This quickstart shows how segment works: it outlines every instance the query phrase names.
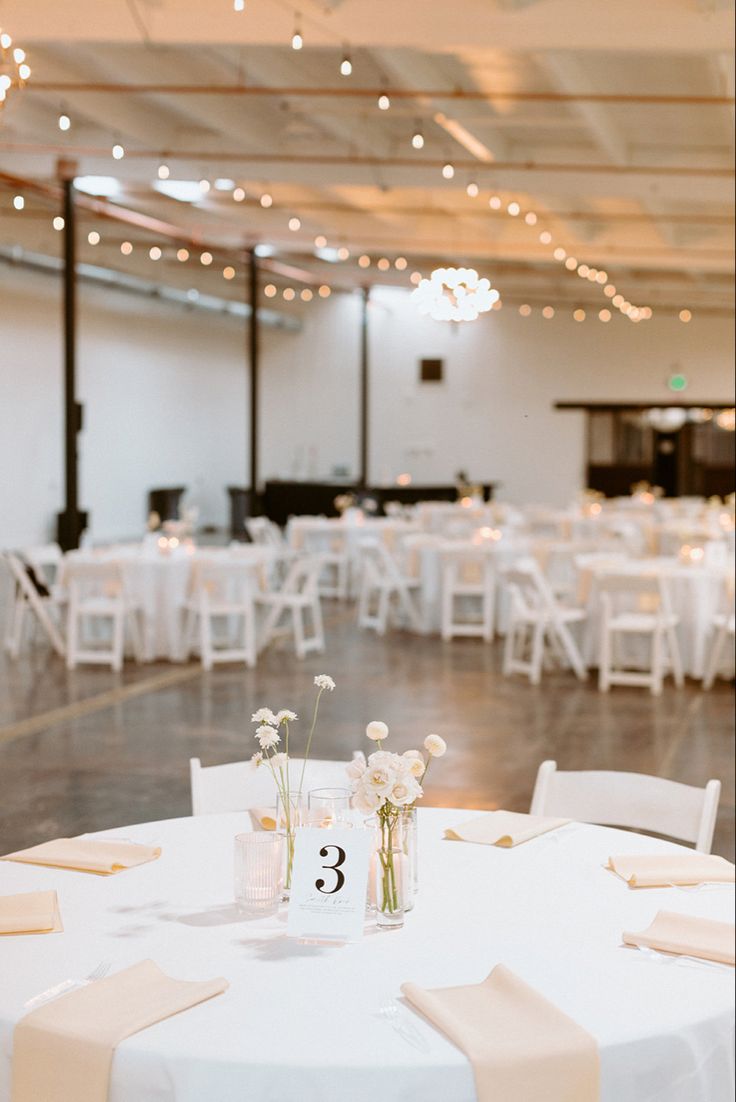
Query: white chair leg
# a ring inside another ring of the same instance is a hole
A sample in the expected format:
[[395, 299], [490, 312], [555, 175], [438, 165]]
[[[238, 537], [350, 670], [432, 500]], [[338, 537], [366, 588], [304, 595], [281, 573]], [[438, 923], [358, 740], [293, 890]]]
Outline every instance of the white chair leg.
[[304, 626], [302, 607], [298, 606], [293, 606], [291, 610], [293, 625], [294, 640], [297, 657], [302, 660], [305, 656], [305, 649]]
[[325, 649], [324, 628], [320, 600], [318, 595], [315, 595], [314, 603], [311, 608], [313, 623], [314, 638], [316, 643], [316, 647], [321, 653]]
[[453, 612], [454, 596], [448, 581], [443, 588], [441, 616], [441, 636], [444, 641], [451, 640], [453, 636]]
[[536, 685], [540, 684], [544, 649], [545, 625], [541, 619], [534, 624], [532, 639], [530, 680], [532, 684]]
[[246, 664], [249, 668], [255, 668], [257, 660], [256, 633], [255, 628], [255, 611], [252, 605], [244, 614], [243, 619], [243, 635], [244, 649], [246, 656], [245, 660]]
[[484, 640], [489, 642], [493, 640], [494, 636], [495, 598], [494, 588], [492, 586], [484, 592], [482, 599], [483, 615], [483, 636]]
[[212, 621], [208, 611], [201, 609], [199, 611], [199, 626], [200, 658], [204, 670], [208, 671], [212, 669], [213, 662], [212, 631]]
[[75, 606], [71, 603], [69, 604], [67, 618], [67, 647], [66, 664], [68, 669], [72, 670], [76, 668], [78, 647], [79, 631], [78, 614]]
[[382, 587], [379, 592], [376, 632], [381, 636], [385, 635], [388, 622], [390, 599], [390, 592], [386, 587]]
[[652, 665], [652, 672], [651, 691], [652, 695], [661, 695], [663, 682], [663, 669], [664, 665], [663, 644], [663, 636], [661, 628], [658, 624], [652, 635], [651, 661]]
[[512, 673], [516, 632], [516, 623], [512, 611], [508, 624], [504, 642], [502, 672], [504, 676], [508, 676]]
[[556, 625], [551, 625], [551, 630], [559, 639], [566, 656], [571, 666], [579, 680], [586, 680], [587, 674], [584, 663], [574, 638], [566, 624], [562, 623]]
[[682, 661], [676, 632], [673, 626], [667, 629], [667, 642], [669, 658], [674, 680], [676, 687], [681, 688], [684, 686], [684, 674]]
[[728, 633], [726, 625], [722, 625], [718, 630], [715, 636], [710, 654], [707, 663], [702, 685], [703, 689], [708, 690], [712, 688], [719, 669], [722, 658], [722, 654], [727, 638]]
[[279, 602], [273, 604], [270, 608], [264, 623], [261, 644], [261, 649], [265, 648], [271, 641], [276, 630], [279, 620], [284, 609], [284, 605]]
[[600, 692], [608, 692], [610, 687], [611, 657], [611, 634], [607, 623], [604, 618], [601, 625], [599, 653], [599, 668], [598, 687]]
[[111, 662], [111, 668], [116, 672], [120, 672], [123, 666], [125, 633], [125, 613], [122, 606], [112, 616]]
[[139, 664], [145, 660], [143, 644], [142, 615], [138, 609], [130, 609], [127, 615], [128, 619], [128, 625], [135, 662]]

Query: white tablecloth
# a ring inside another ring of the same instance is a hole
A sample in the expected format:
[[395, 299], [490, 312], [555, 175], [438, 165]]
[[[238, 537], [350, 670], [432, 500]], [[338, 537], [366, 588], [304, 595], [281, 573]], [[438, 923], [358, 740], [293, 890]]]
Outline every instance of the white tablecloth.
[[[574, 824], [510, 850], [442, 840], [443, 829], [469, 817], [466, 811], [433, 809], [419, 811], [420, 895], [402, 930], [380, 933], [370, 928], [361, 942], [340, 949], [303, 945], [285, 938], [285, 916], [248, 922], [239, 919], [233, 908], [232, 855], [234, 833], [249, 828], [245, 813], [174, 820], [107, 832], [163, 845], [161, 859], [109, 878], [0, 862], [0, 893], [57, 888], [65, 930], [61, 935], [0, 937], [0, 1102], [8, 1102], [13, 1029], [27, 999], [66, 978], [86, 976], [103, 960], [112, 961], [112, 972], [148, 957], [174, 977], [194, 980], [224, 975], [231, 988], [222, 996], [134, 1035], [117, 1047], [109, 1102], [472, 1102], [475, 1097], [471, 1069], [463, 1054], [419, 1016], [411, 1017], [427, 1049], [412, 1047], [378, 1012], [408, 979], [426, 987], [478, 983], [501, 961], [593, 1034], [600, 1046], [603, 1102], [730, 1102], [733, 1091], [733, 969], [656, 962], [620, 945], [622, 930], [643, 930], [660, 908], [729, 921], [733, 919], [733, 886], [689, 892], [668, 889], [632, 890], [602, 867], [611, 853], [667, 852], [671, 844], [622, 832]], [[402, 1004], [399, 1016], [413, 1015]]]
[[286, 530], [287, 540], [292, 550], [314, 552], [344, 551], [354, 558], [361, 543], [366, 541], [384, 539], [388, 546], [398, 543], [403, 536], [417, 529], [410, 521], [395, 518], [369, 517], [348, 512], [342, 517], [299, 516], [290, 518]]
[[[625, 573], [637, 577], [659, 576], [665, 579], [669, 590], [673, 610], [679, 617], [679, 623], [676, 630], [685, 673], [695, 678], [702, 678], [709, 645], [712, 640], [712, 618], [723, 606], [727, 579], [733, 569], [712, 568], [697, 564], [685, 565], [672, 558], [652, 558], [632, 561], [612, 566], [593, 567], [593, 579], [587, 603], [588, 618], [585, 629], [585, 655], [588, 665], [597, 665], [599, 638], [599, 601], [595, 578], [606, 573]], [[728, 655], [723, 659], [728, 664]]]
[[[122, 567], [126, 589], [143, 611], [144, 635], [144, 655], [146, 660], [164, 659], [174, 661], [179, 660], [182, 616], [182, 608], [187, 597], [193, 562], [204, 559], [251, 564], [255, 569], [273, 562], [278, 551], [266, 546], [245, 544], [232, 551], [228, 548], [214, 547], [199, 548], [189, 552], [184, 546], [163, 555], [155, 546], [139, 545], [125, 545], [71, 553], [80, 561], [102, 561], [119, 563]], [[63, 586], [64, 571], [62, 567], [60, 579]]]

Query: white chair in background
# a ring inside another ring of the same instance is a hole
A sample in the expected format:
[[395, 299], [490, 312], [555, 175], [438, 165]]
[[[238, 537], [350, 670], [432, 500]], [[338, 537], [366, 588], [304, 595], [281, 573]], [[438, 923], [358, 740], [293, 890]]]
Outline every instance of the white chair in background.
[[[277, 792], [273, 776], [268, 766], [247, 761], [203, 767], [199, 758], [190, 758], [190, 769], [192, 812], [193, 816], [241, 811], [271, 806], [275, 808]], [[349, 761], [308, 760], [305, 767], [302, 759], [290, 759], [290, 784], [292, 793], [298, 788], [304, 767], [302, 794], [305, 799], [310, 789], [321, 787], [338, 788], [351, 788], [346, 771]], [[361, 751], [353, 753], [353, 760], [366, 761]]]
[[21, 551], [21, 556], [24, 561], [30, 564], [49, 589], [57, 582], [60, 568], [63, 560], [63, 552], [56, 542], [43, 545], [37, 545], [25, 548]]
[[[254, 600], [257, 584], [258, 565], [246, 562], [207, 560], [193, 563], [189, 596], [184, 607], [185, 612], [182, 636], [182, 659], [186, 660], [197, 643], [203, 668], [209, 671], [215, 663], [243, 662], [250, 668], [255, 666], [257, 659], [255, 607]], [[218, 623], [225, 628], [226, 636], [224, 643], [217, 633]]]
[[56, 620], [64, 604], [64, 598], [56, 588], [48, 584], [38, 573], [32, 563], [25, 562], [11, 552], [4, 552], [3, 557], [8, 566], [12, 587], [10, 598], [10, 610], [5, 637], [5, 649], [11, 658], [16, 659], [20, 651], [26, 620], [29, 614], [40, 626], [56, 653], [63, 657], [66, 653], [66, 647]]
[[246, 518], [245, 527], [252, 542], [257, 545], [273, 547], [282, 550], [286, 549], [286, 543], [280, 528], [266, 516]]
[[[495, 575], [490, 554], [475, 550], [446, 548], [441, 553], [442, 598], [441, 603], [441, 635], [444, 640], [449, 640], [456, 636], [482, 637], [485, 641], [492, 641], [494, 633], [495, 594]], [[463, 609], [469, 610], [463, 617]]]
[[584, 609], [565, 606], [557, 600], [536, 563], [530, 560], [513, 568], [506, 568], [501, 573], [510, 597], [509, 618], [504, 648], [503, 671], [505, 677], [515, 672], [527, 675], [533, 685], [540, 683], [547, 641], [557, 658], [571, 667], [580, 680], [585, 680], [587, 673], [579, 647], [570, 629], [570, 625], [584, 621], [587, 615]]
[[[74, 669], [79, 663], [108, 665], [115, 671], [120, 671], [123, 665], [126, 628], [129, 633], [136, 661], [142, 661], [143, 655], [142, 635], [143, 631], [141, 608], [126, 591], [122, 567], [117, 563], [80, 561], [72, 558], [66, 560], [63, 570], [63, 582], [67, 590], [67, 616], [66, 649], [67, 668]], [[111, 630], [108, 647], [104, 645], [105, 639], [97, 639], [93, 645], [85, 638], [86, 630], [101, 620], [111, 622]]]
[[385, 635], [394, 600], [410, 628], [417, 631], [421, 630], [421, 616], [413, 595], [420, 587], [419, 579], [404, 575], [383, 541], [361, 543], [359, 550], [361, 581], [358, 604], [358, 627], [375, 630], [379, 635]]
[[[259, 604], [266, 606], [267, 613], [262, 632], [261, 647], [267, 646], [279, 630], [279, 623], [283, 615], [291, 616], [294, 641], [297, 657], [302, 658], [311, 651], [323, 652], [325, 644], [319, 589], [319, 578], [323, 568], [322, 556], [308, 554], [293, 561], [289, 567], [285, 580], [279, 589], [258, 593], [256, 599]], [[311, 634], [307, 634], [307, 613], [311, 619]]]
[[338, 532], [330, 536], [329, 549], [321, 546], [312, 546], [311, 534], [307, 532], [307, 550], [314, 554], [318, 554], [322, 560], [323, 566], [319, 581], [319, 592], [321, 596], [346, 600], [349, 592], [350, 572], [350, 558], [347, 547], [347, 541], [345, 533]]
[[722, 783], [712, 778], [703, 789], [654, 776], [630, 772], [594, 771], [563, 772], [557, 770], [556, 762], [548, 759], [539, 766], [530, 809], [532, 815], [569, 818], [576, 821], [619, 827], [660, 834], [694, 844], [697, 851], [710, 854]]
[[[661, 694], [664, 675], [671, 670], [677, 688], [684, 684], [683, 668], [675, 629], [680, 619], [672, 610], [666, 580], [659, 576], [647, 576], [611, 572], [598, 576], [597, 586], [601, 609], [599, 647], [599, 690], [605, 692], [612, 685], [648, 687], [653, 695]], [[624, 656], [625, 638], [650, 636], [649, 664], [643, 669], [632, 669]]]
[[[734, 598], [734, 588], [733, 579], [729, 579], [727, 587], [727, 601], [724, 601], [723, 606], [714, 616], [712, 620], [712, 642], [710, 652], [707, 659], [702, 685], [703, 689], [710, 690], [725, 660], [724, 650], [730, 636], [732, 641], [736, 636], [736, 608]], [[731, 659], [733, 664], [733, 641], [731, 647]]]

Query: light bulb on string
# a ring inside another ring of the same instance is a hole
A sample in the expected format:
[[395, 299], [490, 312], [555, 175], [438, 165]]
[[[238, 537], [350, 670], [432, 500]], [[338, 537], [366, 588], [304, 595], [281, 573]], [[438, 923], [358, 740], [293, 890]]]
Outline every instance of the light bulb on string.
[[61, 113], [58, 118], [58, 127], [60, 131], [65, 132], [70, 130], [71, 126], [71, 120], [69, 116], [65, 113]]
[[346, 52], [343, 56], [340, 65], [340, 74], [345, 77], [352, 75], [353, 68], [350, 54]]
[[390, 99], [388, 95], [383, 93], [378, 96], [377, 104], [378, 108], [383, 111], [389, 110], [391, 105]]
[[295, 19], [295, 26], [291, 41], [291, 46], [293, 50], [301, 50], [304, 43], [299, 24], [299, 16], [297, 12]]
[[21, 81], [27, 81], [31, 75], [31, 67], [26, 63], [22, 63], [18, 68], [18, 75]]
[[264, 208], [269, 208], [272, 206], [273, 202], [272, 196], [268, 193], [263, 193], [260, 198], [260, 205]]
[[167, 180], [170, 175], [170, 170], [168, 166], [164, 163], [159, 165], [157, 172], [158, 178], [161, 180]]
[[424, 136], [421, 128], [417, 126], [411, 138], [411, 144], [414, 149], [419, 150], [423, 148], [425, 144]]
[[123, 146], [119, 143], [115, 143], [112, 148], [112, 157], [117, 160], [123, 159], [125, 155], [125, 151]]
[[25, 205], [25, 198], [21, 195], [15, 195], [13, 199], [13, 205], [14, 209], [20, 211], [24, 209]]
[[449, 162], [443, 165], [442, 174], [443, 178], [448, 180], [453, 178], [455, 174], [455, 170], [453, 165]]
[[243, 12], [245, 9], [245, 0], [233, 0], [233, 8], [234, 12]]
[[479, 192], [479, 188], [478, 184], [474, 181], [470, 181], [466, 187], [466, 192], [469, 197], [474, 198], [478, 196]]

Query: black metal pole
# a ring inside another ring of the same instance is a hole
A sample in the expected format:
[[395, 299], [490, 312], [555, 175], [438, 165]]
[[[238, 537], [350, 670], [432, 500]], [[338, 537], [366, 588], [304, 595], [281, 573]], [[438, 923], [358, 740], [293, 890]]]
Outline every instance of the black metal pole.
[[361, 489], [366, 489], [368, 484], [369, 446], [369, 361], [368, 338], [368, 317], [370, 294], [370, 287], [364, 286], [362, 290], [360, 361], [360, 459], [359, 484]]
[[64, 360], [64, 476], [65, 494], [64, 509], [58, 518], [58, 539], [63, 551], [78, 548], [84, 522], [78, 507], [78, 467], [77, 436], [81, 426], [81, 408], [77, 402], [76, 391], [76, 241], [74, 186], [74, 165], [60, 164], [60, 173], [62, 177], [64, 230], [63, 243], [64, 266], [63, 271], [63, 338]]
[[258, 260], [255, 248], [251, 248], [249, 252], [248, 279], [249, 304], [250, 308], [247, 337], [250, 389], [250, 514], [256, 514], [261, 511], [258, 507], [259, 493], [258, 445], [259, 441], [259, 357]]

